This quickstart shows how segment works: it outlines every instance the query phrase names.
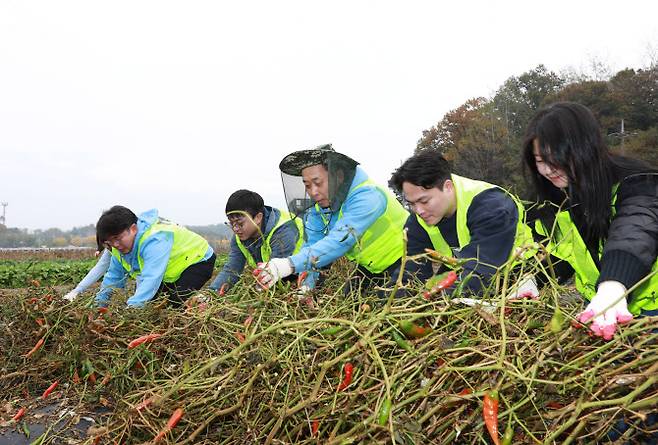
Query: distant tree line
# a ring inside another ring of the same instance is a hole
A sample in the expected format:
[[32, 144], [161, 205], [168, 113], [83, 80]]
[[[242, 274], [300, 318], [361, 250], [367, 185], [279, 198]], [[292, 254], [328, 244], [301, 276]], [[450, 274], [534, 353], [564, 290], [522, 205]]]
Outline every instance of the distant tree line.
[[[0, 248], [37, 247], [96, 247], [95, 226], [92, 224], [80, 227], [75, 227], [67, 232], [57, 228], [52, 228], [45, 230], [36, 230], [30, 231], [26, 229], [14, 228], [8, 228], [0, 223]], [[215, 247], [224, 246], [231, 233], [230, 229], [224, 224], [213, 224], [215, 225], [195, 226], [188, 226], [188, 228], [204, 237]]]
[[423, 133], [415, 150], [432, 149], [440, 151], [452, 162], [455, 173], [501, 185], [523, 196], [524, 184], [520, 160], [521, 145], [527, 123], [534, 113], [541, 107], [557, 101], [569, 101], [578, 102], [591, 108], [601, 123], [607, 143], [612, 151], [642, 159], [658, 167], [658, 63], [643, 69], [624, 69], [604, 79], [594, 79], [587, 75], [557, 74], [540, 65], [526, 73], [508, 78], [491, 98], [478, 97], [470, 99], [457, 108], [446, 113], [437, 124]]

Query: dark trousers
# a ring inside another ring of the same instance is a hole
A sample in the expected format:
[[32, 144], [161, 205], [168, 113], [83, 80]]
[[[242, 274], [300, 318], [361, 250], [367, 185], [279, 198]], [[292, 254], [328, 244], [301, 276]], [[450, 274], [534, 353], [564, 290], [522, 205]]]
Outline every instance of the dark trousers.
[[185, 301], [196, 291], [200, 290], [207, 282], [211, 278], [214, 268], [216, 257], [215, 253], [211, 257], [204, 261], [192, 265], [183, 271], [178, 280], [172, 283], [162, 283], [156, 295], [161, 294], [165, 294], [170, 304], [175, 307], [179, 307]]
[[[373, 273], [359, 265], [357, 269], [347, 281], [343, 291], [346, 296], [353, 292], [368, 293], [372, 293], [375, 287], [393, 287], [399, 271], [400, 259], [380, 273]], [[378, 288], [374, 293], [381, 298], [385, 297], [386, 292]]]

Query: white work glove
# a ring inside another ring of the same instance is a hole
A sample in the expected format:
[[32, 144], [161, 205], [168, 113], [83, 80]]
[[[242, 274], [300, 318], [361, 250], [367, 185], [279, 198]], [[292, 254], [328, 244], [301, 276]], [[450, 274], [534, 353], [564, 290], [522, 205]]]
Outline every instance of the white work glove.
[[71, 290], [70, 292], [63, 296], [63, 300], [64, 299], [68, 301], [71, 302], [76, 299], [79, 295], [79, 293], [75, 290]]
[[606, 281], [599, 284], [597, 293], [592, 299], [583, 312], [579, 314], [578, 319], [581, 323], [585, 323], [592, 319], [593, 321], [590, 328], [594, 335], [603, 337], [606, 340], [611, 340], [616, 330], [618, 324], [628, 323], [634, 316], [627, 310], [627, 302], [624, 296], [626, 290], [625, 286], [616, 281]]
[[463, 297], [459, 298], [454, 298], [450, 300], [453, 303], [459, 303], [464, 304], [471, 307], [475, 307], [477, 306], [481, 308], [485, 312], [489, 313], [493, 313], [497, 309], [497, 305], [479, 299], [471, 298], [466, 298]]
[[518, 286], [514, 292], [507, 299], [512, 300], [527, 298], [537, 300], [539, 296], [539, 291], [537, 287], [536, 282], [533, 275], [526, 275], [520, 282]]
[[257, 268], [253, 272], [253, 274], [262, 288], [268, 289], [281, 279], [290, 275], [294, 272], [292, 264], [288, 258], [275, 258], [265, 263], [259, 263]]

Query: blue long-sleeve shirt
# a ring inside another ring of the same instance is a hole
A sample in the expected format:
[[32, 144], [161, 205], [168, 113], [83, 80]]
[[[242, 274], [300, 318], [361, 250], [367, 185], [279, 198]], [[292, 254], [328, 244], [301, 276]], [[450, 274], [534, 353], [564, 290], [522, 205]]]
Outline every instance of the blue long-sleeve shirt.
[[[484, 286], [488, 285], [490, 277], [495, 273], [496, 269], [507, 261], [514, 244], [518, 218], [518, 209], [509, 195], [499, 188], [494, 188], [483, 191], [474, 197], [467, 212], [467, 224], [470, 234], [470, 242], [460, 249], [457, 232], [456, 215], [442, 219], [437, 225], [444, 239], [453, 251], [455, 257], [461, 259], [478, 258], [466, 262], [461, 276], [473, 275], [465, 287], [472, 293], [476, 294], [482, 292]], [[408, 242], [406, 251], [409, 256], [424, 253], [426, 248], [433, 248], [429, 235], [419, 224], [415, 215], [410, 215], [406, 224]], [[412, 274], [422, 280], [428, 280], [433, 274], [430, 261], [423, 261], [419, 263], [408, 262], [405, 273]]]
[[373, 185], [367, 185], [354, 189], [360, 184], [367, 180], [369, 176], [357, 165], [355, 175], [346, 198], [341, 208], [343, 216], [339, 219], [339, 211], [332, 212], [330, 208], [317, 210], [314, 205], [305, 214], [305, 228], [306, 240], [300, 252], [290, 257], [296, 273], [309, 272], [305, 284], [313, 289], [318, 275], [317, 269], [327, 266], [346, 254], [363, 234], [386, 210], [387, 200], [385, 195]]
[[[137, 233], [134, 240], [132, 250], [127, 254], [121, 256], [131, 267], [132, 271], [136, 273], [137, 284], [135, 294], [127, 300], [127, 306], [141, 307], [153, 298], [159, 289], [165, 273], [173, 245], [173, 234], [169, 232], [157, 232], [145, 240], [141, 247], [141, 252], [144, 268], [140, 270], [137, 248], [142, 237], [151, 225], [158, 221], [158, 213], [155, 208], [139, 215], [137, 223]], [[128, 274], [118, 259], [112, 256], [109, 268], [101, 284], [101, 288], [96, 297], [96, 303], [100, 305], [106, 305], [114, 288], [124, 288]], [[213, 255], [213, 249], [209, 246], [204, 258], [199, 261], [205, 261]]]
[[[227, 261], [220, 272], [210, 286], [211, 289], [218, 290], [225, 283], [232, 285], [238, 281], [247, 261], [243, 253], [239, 248], [235, 236], [231, 240], [230, 249]], [[271, 251], [270, 258], [285, 258], [293, 253], [299, 236], [299, 232], [295, 223], [291, 220], [281, 225], [272, 235], [270, 242]], [[270, 232], [274, 229], [280, 218], [280, 210], [265, 205], [265, 211], [263, 217], [265, 224], [265, 228], [263, 231], [264, 238], [268, 236]], [[261, 247], [263, 243], [263, 238], [257, 234], [255, 238], [244, 241], [243, 244], [248, 251], [257, 263], [263, 261], [261, 253]]]
[[86, 290], [97, 281], [102, 278], [109, 268], [112, 256], [110, 250], [104, 249], [98, 261], [90, 271], [86, 275], [75, 288], [74, 291], [78, 293], [82, 293]]

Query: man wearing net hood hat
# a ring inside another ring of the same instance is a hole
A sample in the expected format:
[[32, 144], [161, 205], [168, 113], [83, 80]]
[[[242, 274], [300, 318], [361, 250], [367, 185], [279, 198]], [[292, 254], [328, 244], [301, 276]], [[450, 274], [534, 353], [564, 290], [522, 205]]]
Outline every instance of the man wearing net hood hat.
[[287, 258], [275, 258], [257, 268], [255, 272], [262, 286], [268, 288], [284, 277], [294, 273], [309, 272], [304, 284], [309, 288], [314, 288], [318, 269], [327, 266], [343, 256], [357, 263], [359, 275], [369, 284], [391, 274], [399, 265], [403, 252], [403, 227], [409, 214], [390, 191], [374, 183], [356, 161], [345, 155], [335, 151], [329, 143], [312, 149], [297, 151], [286, 156], [279, 165], [282, 175], [285, 197], [290, 211], [303, 219], [306, 240], [299, 252]]

